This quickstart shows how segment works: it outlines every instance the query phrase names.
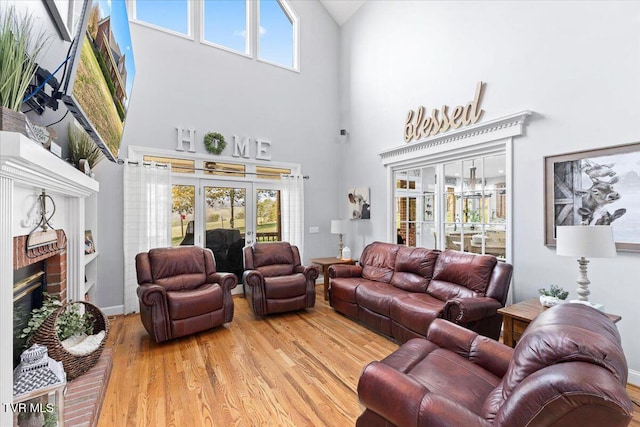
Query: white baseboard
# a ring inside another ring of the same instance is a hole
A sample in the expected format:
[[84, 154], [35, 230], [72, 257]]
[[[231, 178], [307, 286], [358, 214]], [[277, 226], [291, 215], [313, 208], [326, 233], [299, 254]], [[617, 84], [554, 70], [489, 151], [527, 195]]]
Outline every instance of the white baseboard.
[[124, 314], [124, 305], [116, 305], [118, 306], [102, 307], [100, 308], [106, 316], [113, 316], [120, 315]]
[[632, 384], [636, 386], [640, 387], [640, 371], [636, 371], [631, 369], [629, 369], [628, 378], [628, 383]]

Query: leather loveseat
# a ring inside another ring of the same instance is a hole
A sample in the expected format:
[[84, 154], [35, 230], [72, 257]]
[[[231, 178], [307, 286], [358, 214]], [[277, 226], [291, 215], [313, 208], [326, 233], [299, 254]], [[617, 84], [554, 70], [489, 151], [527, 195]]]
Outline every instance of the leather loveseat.
[[444, 320], [436, 319], [429, 328], [426, 339], [412, 339], [380, 362], [372, 362], [364, 368], [358, 384], [358, 399], [366, 408], [356, 422], [356, 427], [427, 426], [555, 426], [606, 427], [627, 426], [633, 415], [632, 403], [626, 391], [628, 369], [617, 328], [603, 313], [583, 304], [564, 304], [549, 309], [539, 315], [527, 328], [514, 349]]
[[498, 339], [503, 318], [496, 310], [504, 306], [512, 275], [512, 265], [498, 261], [494, 256], [473, 254], [448, 250], [442, 251], [378, 242], [374, 242], [364, 248], [358, 265], [334, 265], [329, 268], [330, 282], [330, 304], [337, 311], [401, 342], [418, 337], [425, 337], [430, 323], [439, 317], [464, 326], [488, 337]]

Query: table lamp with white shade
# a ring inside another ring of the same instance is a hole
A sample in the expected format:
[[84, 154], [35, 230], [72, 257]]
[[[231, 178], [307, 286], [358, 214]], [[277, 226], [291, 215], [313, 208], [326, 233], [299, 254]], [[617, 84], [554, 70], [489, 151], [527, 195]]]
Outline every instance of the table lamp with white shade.
[[343, 244], [344, 222], [340, 219], [335, 219], [331, 220], [331, 234], [338, 234], [339, 236], [339, 251], [337, 256], [338, 260], [342, 258]]
[[579, 296], [578, 300], [573, 302], [579, 302], [594, 306], [599, 306], [588, 301], [588, 297], [590, 293], [588, 286], [591, 283], [587, 277], [587, 264], [590, 262], [585, 258], [607, 258], [616, 256], [616, 250], [612, 227], [608, 225], [596, 226], [579, 225], [577, 226], [556, 226], [556, 251], [557, 255], [578, 257], [579, 271], [579, 276], [577, 280], [578, 286], [577, 292]]

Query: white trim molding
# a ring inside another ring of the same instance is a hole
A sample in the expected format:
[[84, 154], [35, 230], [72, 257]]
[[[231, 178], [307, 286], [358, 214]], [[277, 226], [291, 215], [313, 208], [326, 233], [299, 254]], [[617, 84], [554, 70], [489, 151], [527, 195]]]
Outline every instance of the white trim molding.
[[446, 133], [414, 142], [406, 143], [400, 146], [385, 150], [379, 153], [384, 166], [392, 164], [405, 162], [422, 156], [431, 155], [444, 151], [449, 152], [456, 149], [472, 147], [479, 144], [485, 144], [493, 141], [523, 135], [527, 118], [533, 115], [533, 112], [527, 110], [513, 114]]

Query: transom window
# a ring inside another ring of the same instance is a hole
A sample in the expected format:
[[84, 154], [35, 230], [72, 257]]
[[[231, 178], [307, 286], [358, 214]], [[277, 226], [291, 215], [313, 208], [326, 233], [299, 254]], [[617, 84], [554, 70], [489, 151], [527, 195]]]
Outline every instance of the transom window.
[[181, 0], [131, 0], [132, 21], [192, 39], [191, 21], [200, 22], [200, 42], [230, 52], [247, 56], [259, 61], [299, 71], [299, 21], [291, 5], [285, 0], [201, 0], [197, 1]]
[[291, 10], [286, 3], [276, 0], [261, 0], [259, 4], [259, 45], [258, 58], [270, 62], [290, 68], [297, 69], [295, 50], [297, 22]]
[[183, 35], [190, 35], [190, 19], [191, 9], [189, 0], [139, 0], [132, 3], [133, 13], [132, 15], [134, 19], [158, 28], [168, 30]]
[[248, 33], [249, 23], [248, 3], [244, 1], [234, 0], [205, 0], [203, 4], [203, 40], [232, 50], [241, 53], [246, 54], [250, 54], [250, 38]]

